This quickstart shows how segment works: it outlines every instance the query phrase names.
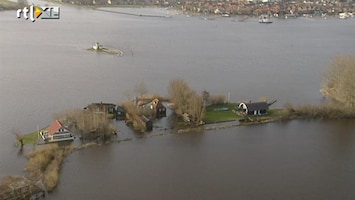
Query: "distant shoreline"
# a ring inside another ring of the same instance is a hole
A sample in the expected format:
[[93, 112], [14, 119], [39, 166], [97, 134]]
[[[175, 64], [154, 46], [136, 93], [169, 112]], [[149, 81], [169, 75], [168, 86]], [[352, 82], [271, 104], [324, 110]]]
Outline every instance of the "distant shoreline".
[[21, 3], [17, 3], [7, 0], [0, 0], [0, 11], [15, 10], [16, 10], [24, 6], [27, 6], [27, 4]]
[[[93, 9], [96, 10], [104, 12], [114, 13], [128, 15], [135, 16], [144, 17], [148, 17], [163, 18], [169, 18], [169, 16], [161, 15], [155, 15], [141, 14], [126, 12], [119, 11], [109, 10], [102, 9], [106, 7], [104, 7], [98, 7]], [[107, 7], [110, 8], [112, 7]]]

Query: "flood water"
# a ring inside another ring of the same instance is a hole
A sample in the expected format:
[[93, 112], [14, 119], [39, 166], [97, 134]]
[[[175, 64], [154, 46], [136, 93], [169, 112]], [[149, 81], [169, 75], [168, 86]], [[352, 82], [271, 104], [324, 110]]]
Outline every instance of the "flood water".
[[[323, 73], [332, 59], [338, 55], [355, 55], [355, 20], [300, 18], [293, 20], [275, 20], [273, 24], [266, 25], [257, 23], [257, 19], [250, 18], [243, 23], [234, 18], [221, 18], [207, 21], [202, 17], [190, 17], [162, 9], [135, 9], [128, 11], [172, 16], [160, 18], [143, 17], [61, 6], [61, 20], [38, 20], [33, 23], [16, 17], [16, 11], [0, 11], [0, 178], [9, 175], [24, 175], [23, 170], [26, 160], [18, 151], [11, 130], [16, 129], [24, 133], [31, 132], [52, 122], [54, 114], [68, 109], [81, 108], [92, 102], [119, 102], [134, 94], [134, 85], [144, 81], [150, 92], [166, 95], [169, 81], [175, 78], [184, 78], [198, 93], [205, 89], [214, 94], [231, 94], [231, 101], [256, 100], [263, 96], [279, 100], [273, 107], [281, 107], [288, 102], [295, 104], [322, 104], [324, 100], [319, 93]], [[355, 121], [336, 121], [302, 120], [189, 134], [177, 134], [171, 131], [162, 136], [140, 138], [120, 123], [116, 123], [120, 129], [119, 138], [134, 138], [129, 141], [92, 148], [76, 152], [69, 156], [64, 163], [60, 182], [57, 188], [47, 199], [259, 199], [355, 199]], [[123, 58], [87, 51], [96, 41], [107, 47], [119, 49], [124, 52]], [[34, 147], [28, 146], [25, 153]]]

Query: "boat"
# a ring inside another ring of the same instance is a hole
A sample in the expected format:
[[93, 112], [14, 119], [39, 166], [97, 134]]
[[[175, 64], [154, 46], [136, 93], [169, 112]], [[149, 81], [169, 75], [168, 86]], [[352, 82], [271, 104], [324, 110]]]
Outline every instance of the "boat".
[[96, 42], [96, 43], [92, 48], [95, 50], [101, 50], [102, 48], [102, 46], [98, 43], [100, 42]]
[[73, 133], [71, 132], [65, 127], [57, 120], [55, 120], [52, 125], [51, 125], [46, 129], [39, 132], [39, 136], [40, 135], [43, 142], [47, 143], [58, 142], [67, 141], [71, 141], [75, 139], [75, 137]]
[[260, 15], [259, 18], [259, 23], [264, 23], [268, 24], [272, 23], [272, 21], [270, 15], [262, 14], [264, 15]]
[[122, 56], [123, 54], [123, 52], [119, 50], [107, 48], [103, 47], [100, 43], [99, 45], [99, 42], [95, 42], [97, 43], [90, 48], [86, 50], [92, 51], [101, 52], [114, 55]]

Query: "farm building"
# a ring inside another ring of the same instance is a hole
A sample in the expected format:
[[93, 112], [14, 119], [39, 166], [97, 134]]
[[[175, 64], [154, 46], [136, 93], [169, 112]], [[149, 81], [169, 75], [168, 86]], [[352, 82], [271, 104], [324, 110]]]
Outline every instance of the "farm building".
[[239, 104], [238, 109], [240, 111], [244, 114], [247, 115], [262, 115], [267, 114], [267, 110], [269, 109], [269, 104], [266, 102], [254, 102], [244, 103], [244, 102]]

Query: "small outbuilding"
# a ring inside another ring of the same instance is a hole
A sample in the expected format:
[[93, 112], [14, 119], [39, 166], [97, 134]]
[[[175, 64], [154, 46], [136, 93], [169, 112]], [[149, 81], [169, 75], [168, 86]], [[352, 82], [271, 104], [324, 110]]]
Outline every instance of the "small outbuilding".
[[152, 131], [153, 127], [153, 122], [147, 117], [143, 115], [142, 114], [141, 119], [144, 123], [145, 127], [147, 131]]
[[125, 120], [126, 118], [126, 110], [121, 106], [117, 105], [115, 111], [116, 109], [116, 120]]
[[145, 104], [141, 104], [143, 103], [140, 104], [144, 106], [142, 107], [147, 107], [153, 111], [156, 118], [159, 118], [166, 117], [166, 110], [167, 112], [166, 108], [158, 98], [153, 99], [152, 101]]
[[263, 115], [267, 114], [267, 110], [269, 109], [269, 104], [266, 102], [252, 102], [246, 103], [244, 102], [239, 104], [238, 109], [240, 111], [244, 114], [247, 115]]
[[156, 107], [156, 117], [159, 118], [166, 117], [166, 107], [164, 106], [160, 103], [160, 105], [159, 103]]

